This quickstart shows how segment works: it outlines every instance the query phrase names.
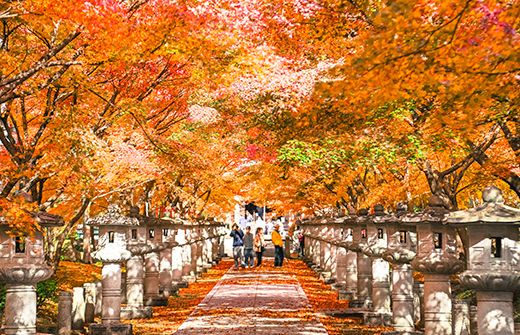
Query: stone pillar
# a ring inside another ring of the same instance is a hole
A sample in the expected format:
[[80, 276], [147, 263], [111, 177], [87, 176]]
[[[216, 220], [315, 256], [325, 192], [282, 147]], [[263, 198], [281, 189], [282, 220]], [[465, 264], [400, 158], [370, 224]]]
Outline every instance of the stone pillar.
[[[470, 318], [470, 334], [473, 335], [478, 335], [478, 320], [477, 306], [473, 305], [472, 304], [469, 308]], [[517, 331], [519, 330], [515, 328], [516, 332]]]
[[121, 281], [121, 302], [122, 304], [126, 304], [126, 272], [122, 272]]
[[451, 289], [449, 275], [445, 274], [440, 274], [424, 273], [424, 303], [425, 331], [425, 335], [452, 335], [452, 321], [451, 316], [452, 312]]
[[414, 282], [413, 286], [414, 304], [414, 322], [415, 324], [419, 324], [419, 328], [423, 328], [424, 326], [424, 284], [418, 282]]
[[345, 281], [345, 289], [344, 298], [348, 300], [352, 300], [357, 298], [358, 282], [358, 271], [357, 256], [356, 252], [351, 251], [347, 249], [346, 254]]
[[204, 236], [205, 240], [203, 242], [203, 249], [202, 253], [203, 267], [204, 271], [206, 271], [210, 268], [212, 267], [213, 257], [212, 255], [213, 249], [212, 239], [210, 237], [209, 226], [204, 226]]
[[57, 322], [58, 328], [58, 335], [71, 335], [72, 331], [72, 292], [60, 292], [58, 300], [58, 318]]
[[[204, 269], [203, 254], [203, 250], [204, 240], [200, 241], [199, 241], [194, 244], [195, 248], [195, 253], [196, 257], [194, 265], [195, 265], [195, 269], [197, 277], [201, 275], [203, 273]], [[196, 230], [195, 240], [196, 239], [200, 239], [202, 238], [201, 229], [199, 226]]]
[[191, 268], [190, 273], [193, 273], [195, 279], [197, 278], [199, 274], [198, 263], [199, 258], [198, 251], [198, 247], [199, 241], [198, 241], [196, 242], [195, 242], [190, 245], [191, 251]]
[[[111, 255], [108, 249], [101, 252], [101, 256], [94, 254], [96, 258], [105, 259], [102, 270], [102, 324], [91, 324], [89, 328], [89, 334], [94, 335], [108, 335], [123, 334], [128, 335], [132, 333], [132, 326], [129, 324], [123, 324], [120, 322], [121, 318], [121, 263], [130, 256], [128, 251], [124, 252], [120, 252], [119, 261], [116, 253]], [[112, 250], [116, 252], [117, 250]]]
[[338, 249], [335, 243], [337, 242], [337, 230], [335, 226], [330, 226], [329, 229], [329, 233], [327, 238], [332, 242], [330, 243], [329, 244], [330, 252], [330, 256], [328, 261], [327, 268], [329, 269], [330, 275], [329, 283], [334, 283], [337, 279], [337, 251]]
[[133, 319], [150, 318], [152, 315], [152, 307], [144, 307], [144, 262], [143, 255], [140, 254], [134, 255], [127, 261], [126, 267], [127, 271], [126, 288], [126, 294], [127, 306], [121, 309], [121, 317], [124, 319]]
[[[172, 248], [172, 281], [175, 282], [180, 282], [182, 279], [182, 266], [183, 268], [182, 255], [183, 247], [179, 246]], [[178, 240], [176, 242], [180, 243]]]
[[336, 288], [341, 290], [344, 289], [346, 281], [346, 277], [347, 255], [347, 251], [346, 249], [342, 247], [338, 247], [336, 250], [336, 266], [335, 277], [336, 281], [335, 286]]
[[393, 285], [392, 296], [392, 300], [393, 304], [392, 308], [393, 316], [393, 324], [396, 330], [405, 332], [414, 330], [414, 307], [413, 284], [413, 276], [410, 264], [393, 264], [392, 281]]
[[452, 315], [453, 325], [453, 335], [471, 335], [470, 330], [470, 320], [469, 301], [465, 300], [453, 300], [453, 311]]
[[144, 288], [144, 302], [146, 306], [167, 306], [167, 298], [160, 296], [159, 285], [159, 267], [160, 261], [159, 252], [149, 252], [145, 257], [145, 265]]
[[127, 262], [126, 269], [127, 267], [127, 288], [126, 292], [127, 296], [127, 303], [128, 307], [135, 307], [139, 308], [144, 306], [144, 261], [142, 255], [133, 255]]
[[97, 281], [96, 283], [95, 281], [96, 288], [96, 292], [95, 307], [94, 312], [95, 316], [97, 316], [101, 317], [102, 309], [102, 283], [101, 281]]
[[389, 272], [390, 268], [388, 262], [375, 256], [372, 260], [372, 295], [373, 309], [375, 313], [389, 314], [391, 313], [390, 306], [390, 297]]
[[499, 291], [477, 291], [477, 309], [478, 331], [478, 335], [492, 335], [496, 334], [505, 335], [514, 335], [513, 302], [513, 292]]
[[116, 324], [120, 323], [121, 297], [121, 265], [118, 263], [112, 263], [108, 262], [103, 264], [102, 273], [102, 288], [103, 292], [102, 311], [102, 322], [105, 326], [113, 323]]
[[36, 265], [32, 266], [28, 265], [8, 268], [0, 268], [0, 278], [6, 282], [6, 297], [4, 314], [5, 316], [5, 334], [7, 335], [24, 334], [22, 335], [36, 334], [36, 293], [35, 286], [37, 282], [42, 281], [48, 278], [52, 275], [52, 270], [48, 267], [44, 265]]
[[95, 313], [96, 293], [96, 284], [94, 283], [85, 283], [83, 286], [85, 294], [85, 324], [89, 324], [94, 322]]
[[357, 300], [365, 301], [367, 304], [363, 307], [367, 307], [372, 304], [371, 300], [372, 294], [372, 259], [361, 252], [357, 252], [357, 271], [358, 275], [357, 282]]
[[73, 287], [73, 297], [72, 320], [72, 328], [75, 330], [83, 330], [85, 323], [85, 306], [84, 291], [83, 287]]
[[[319, 265], [322, 270], [330, 273], [330, 267], [328, 267], [330, 259], [331, 254], [330, 251], [330, 244], [324, 241], [325, 240], [321, 240], [319, 241], [320, 245], [320, 254]], [[328, 235], [328, 227], [326, 226], [322, 226], [321, 228], [321, 232], [320, 236], [323, 237], [327, 237]]]
[[6, 321], [5, 334], [36, 334], [36, 291], [34, 285], [22, 285], [8, 284], [6, 291], [6, 298], [5, 319]]
[[[192, 269], [192, 249], [191, 245], [187, 244], [186, 243], [183, 247], [183, 262], [182, 275], [183, 279], [187, 281], [189, 283], [194, 281], [195, 279], [195, 273]], [[185, 235], [188, 239], [189, 237], [189, 230], [185, 230]]]
[[160, 255], [159, 274], [159, 290], [166, 299], [171, 295], [172, 289], [172, 248], [166, 248], [161, 250], [159, 254]]

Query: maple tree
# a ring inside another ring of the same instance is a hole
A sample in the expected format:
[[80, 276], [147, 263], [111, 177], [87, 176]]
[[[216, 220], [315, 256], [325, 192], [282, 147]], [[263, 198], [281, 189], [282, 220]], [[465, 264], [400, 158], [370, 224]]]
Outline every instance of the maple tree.
[[[429, 193], [439, 196], [448, 208], [458, 208], [459, 198], [466, 199], [484, 183], [504, 181], [518, 196], [518, 62], [514, 55], [518, 45], [515, 16], [518, 4], [487, 1], [416, 2], [399, 1], [395, 2], [362, 3], [327, 2], [318, 11], [329, 18], [337, 16], [336, 8], [349, 8], [342, 17], [351, 19], [352, 24], [336, 21], [329, 27], [316, 25], [317, 33], [306, 40], [312, 46], [326, 49], [317, 55], [329, 57], [334, 65], [324, 80], [315, 81], [313, 94], [299, 111], [291, 129], [283, 129], [291, 135], [289, 140], [282, 140], [279, 158], [282, 163], [291, 163], [293, 169], [308, 170], [312, 161], [316, 168], [329, 165], [328, 174], [333, 174], [333, 178], [322, 178], [315, 170], [300, 183], [304, 187], [312, 179], [322, 184], [319, 193], [330, 191], [342, 202], [355, 207], [382, 202], [393, 204], [406, 199], [412, 206], [424, 204]], [[318, 157], [319, 151], [332, 152], [326, 143], [337, 143], [339, 150], [348, 147], [349, 157], [342, 160], [339, 171], [326, 155]], [[321, 41], [333, 38], [338, 42], [329, 46]], [[476, 172], [475, 162], [482, 164], [480, 177]], [[281, 132], [267, 127], [273, 135]], [[335, 48], [339, 43], [344, 49]]]

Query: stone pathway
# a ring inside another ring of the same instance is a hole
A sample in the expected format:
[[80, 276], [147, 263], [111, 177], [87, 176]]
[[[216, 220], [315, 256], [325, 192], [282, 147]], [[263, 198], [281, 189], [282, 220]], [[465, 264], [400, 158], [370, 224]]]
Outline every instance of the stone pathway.
[[228, 271], [218, 283], [177, 331], [175, 335], [274, 335], [290, 334], [295, 335], [324, 335], [328, 333], [314, 313], [302, 288], [294, 276], [284, 273], [283, 268], [279, 271], [262, 272], [261, 268], [253, 270]]

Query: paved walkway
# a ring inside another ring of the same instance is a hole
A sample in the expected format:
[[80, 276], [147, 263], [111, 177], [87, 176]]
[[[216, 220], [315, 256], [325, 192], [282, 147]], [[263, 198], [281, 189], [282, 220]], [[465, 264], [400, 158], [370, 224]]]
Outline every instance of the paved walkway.
[[327, 332], [310, 307], [308, 300], [303, 290], [295, 277], [284, 273], [283, 269], [276, 272], [263, 272], [259, 269], [247, 270], [228, 271], [178, 330], [174, 335], [279, 335], [283, 334], [300, 335], [326, 335]]

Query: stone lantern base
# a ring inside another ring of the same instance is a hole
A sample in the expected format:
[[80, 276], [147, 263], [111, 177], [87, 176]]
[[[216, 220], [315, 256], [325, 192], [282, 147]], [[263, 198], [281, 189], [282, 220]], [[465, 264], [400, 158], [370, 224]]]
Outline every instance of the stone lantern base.
[[138, 319], [151, 318], [153, 314], [152, 307], [131, 307], [127, 306], [121, 308], [121, 319], [129, 320], [130, 319]]
[[132, 324], [114, 323], [116, 324], [91, 324], [89, 327], [89, 335], [132, 335]]

